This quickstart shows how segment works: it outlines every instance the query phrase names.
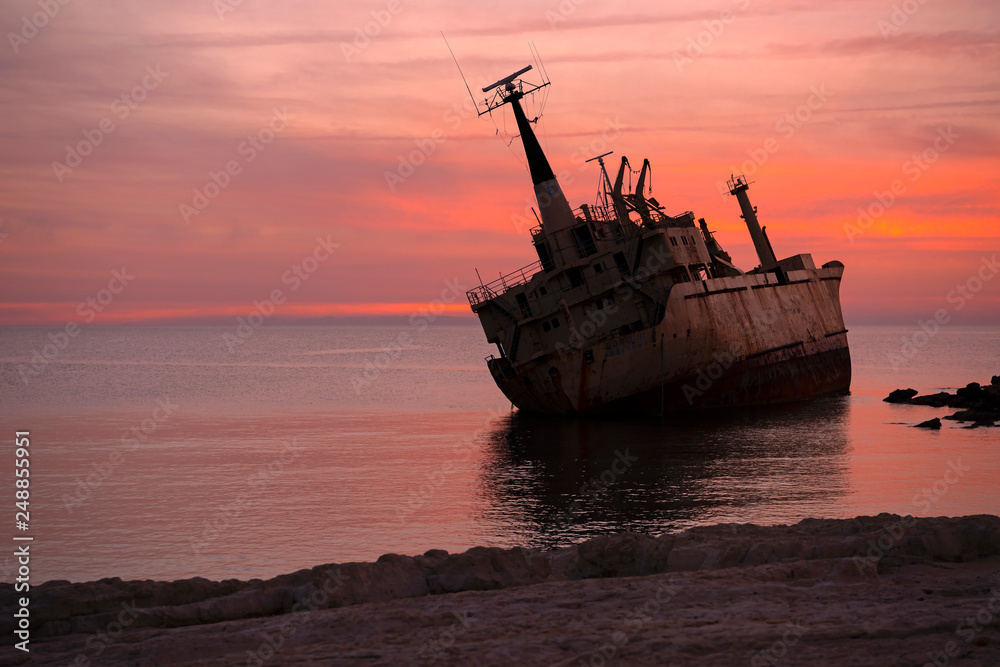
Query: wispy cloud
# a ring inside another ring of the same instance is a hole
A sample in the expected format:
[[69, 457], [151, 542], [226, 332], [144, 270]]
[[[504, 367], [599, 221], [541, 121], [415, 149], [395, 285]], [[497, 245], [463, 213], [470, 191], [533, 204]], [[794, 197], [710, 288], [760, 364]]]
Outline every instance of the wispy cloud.
[[[609, 151], [652, 159], [657, 197], [677, 212], [691, 209], [723, 231], [738, 260], [747, 240], [733, 202], [720, 198], [715, 181], [743, 163], [806, 98], [812, 85], [827, 84], [832, 99], [755, 171], [754, 197], [782, 248], [862, 263], [849, 269], [892, 287], [903, 281], [906, 246], [892, 267], [874, 261], [890, 234], [908, 233], [907, 244], [938, 236], [940, 224], [956, 221], [954, 252], [995, 239], [1000, 187], [991, 167], [1000, 148], [996, 85], [999, 34], [994, 27], [995, 3], [981, 0], [926, 4], [895, 33], [884, 38], [876, 26], [892, 5], [855, 0], [823, 4], [798, 0], [632, 3], [625, 10], [587, 3], [554, 25], [546, 15], [561, 3], [517, 0], [494, 12], [449, 0], [408, 4], [349, 62], [341, 51], [385, 4], [360, 2], [283, 5], [246, 0], [221, 19], [207, 0], [151, 0], [140, 5], [97, 0], [70, 3], [22, 49], [0, 54], [0, 102], [6, 110], [0, 137], [0, 293], [0, 323], [48, 320], [100, 283], [109, 268], [125, 262], [143, 268], [143, 277], [120, 303], [133, 319], [200, 317], [250, 300], [321, 231], [339, 233], [344, 255], [302, 295], [306, 304], [401, 304], [427, 299], [445, 278], [507, 271], [532, 261], [528, 239], [511, 224], [512, 213], [523, 213], [531, 195], [510, 117], [499, 111], [492, 119], [450, 115], [468, 96], [439, 33], [445, 31], [474, 89], [532, 61], [525, 43], [535, 41], [554, 82], [537, 128], [554, 167], [573, 174], [564, 187], [576, 203], [591, 199], [597, 174], [573, 162], [611, 118], [624, 126]], [[843, 220], [901, 173], [902, 164], [948, 124], [959, 128], [963, 139], [914, 186], [886, 218], [896, 227], [872, 230], [861, 245], [849, 246], [840, 231]], [[176, 208], [231, 159], [241, 160], [242, 171], [190, 225]], [[238, 147], [265, 124], [276, 106], [294, 110], [295, 120], [249, 163]], [[384, 175], [438, 130], [445, 136], [404, 185], [390, 193]], [[681, 72], [672, 59], [728, 8], [737, 17]], [[109, 117], [116, 124], [79, 166], [59, 181], [52, 168]], [[159, 65], [170, 75], [122, 120], [111, 106], [141, 83], [146, 67]], [[0, 26], [14, 31], [37, 3], [21, 0], [0, 6]], [[885, 304], [848, 280], [844, 289], [851, 307], [877, 312]]]

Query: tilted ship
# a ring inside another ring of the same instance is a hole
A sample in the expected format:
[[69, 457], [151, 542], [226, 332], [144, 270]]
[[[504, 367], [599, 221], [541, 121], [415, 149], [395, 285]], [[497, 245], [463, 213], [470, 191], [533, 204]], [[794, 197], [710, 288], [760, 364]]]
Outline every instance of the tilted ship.
[[670, 216], [654, 198], [643, 195], [650, 162], [644, 161], [633, 191], [622, 191], [628, 159], [624, 157], [613, 185], [601, 156], [595, 158], [604, 174], [597, 203], [572, 210], [522, 108], [521, 99], [550, 83], [534, 85], [519, 78], [530, 66], [482, 90], [493, 95], [480, 115], [509, 104], [516, 120], [537, 199], [539, 224], [529, 232], [539, 261], [467, 292], [470, 305], [499, 354], [487, 357], [487, 366], [500, 390], [523, 412], [580, 415], [638, 412], [656, 414], [683, 409], [765, 404], [848, 392], [851, 378], [850, 353], [838, 296], [844, 264], [834, 260], [817, 269], [809, 253], [778, 260], [750, 202], [746, 177], [734, 175], [727, 184], [738, 202], [761, 265], [748, 272], [738, 269], [702, 220], [690, 212]]

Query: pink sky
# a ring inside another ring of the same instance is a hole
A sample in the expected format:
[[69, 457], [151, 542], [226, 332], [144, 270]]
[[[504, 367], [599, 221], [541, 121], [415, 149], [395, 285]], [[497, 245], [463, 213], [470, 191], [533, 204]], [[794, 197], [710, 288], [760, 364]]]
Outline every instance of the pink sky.
[[[444, 30], [474, 90], [531, 62], [528, 42], [536, 43], [552, 80], [538, 134], [573, 204], [593, 201], [598, 172], [580, 163], [601, 148], [653, 163], [653, 195], [670, 210], [704, 217], [740, 267], [752, 268], [754, 252], [734, 199], [719, 195], [718, 182], [749, 165], [750, 195], [780, 257], [809, 251], [819, 264], [836, 258], [847, 265], [842, 294], [846, 320], [915, 323], [943, 307], [963, 322], [1000, 322], [1000, 281], [988, 260], [1000, 251], [1000, 6], [993, 0], [926, 1], [910, 16], [887, 1], [598, 2], [594, 0], [486, 3], [430, 2], [282, 3], [247, 0], [219, 15], [233, 0], [129, 3], [69, 0], [34, 32], [23, 23], [42, 10], [37, 1], [11, 0], [0, 9], [3, 125], [0, 131], [0, 325], [83, 321], [77, 307], [107, 288], [115, 269], [135, 276], [92, 323], [233, 319], [280, 288], [282, 316], [408, 314], [445, 296], [447, 313], [468, 314], [463, 290], [476, 282], [475, 267], [486, 280], [534, 261], [526, 226], [515, 224], [532, 192], [518, 140], [508, 148], [496, 132], [514, 126], [509, 113], [478, 119], [461, 111], [469, 98], [439, 32]], [[313, 254], [319, 237], [337, 245], [294, 290], [287, 273]], [[230, 164], [225, 185], [196, 216], [180, 209]], [[876, 196], [897, 181], [898, 195], [865, 229], [857, 228], [858, 207], [878, 209]], [[423, 163], [390, 191], [386, 176], [423, 145]], [[80, 142], [95, 144], [71, 171], [58, 166]], [[960, 310], [947, 296], [960, 285], [974, 287], [981, 281]], [[255, 148], [248, 138], [271, 125], [274, 139]], [[353, 43], [366, 24], [374, 38]], [[914, 162], [926, 150], [934, 161]]]

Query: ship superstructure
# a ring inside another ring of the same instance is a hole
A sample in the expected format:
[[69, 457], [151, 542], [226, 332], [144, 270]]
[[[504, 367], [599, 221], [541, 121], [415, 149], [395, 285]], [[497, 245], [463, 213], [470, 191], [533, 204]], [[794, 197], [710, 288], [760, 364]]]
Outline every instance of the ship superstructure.
[[817, 269], [808, 253], [777, 259], [748, 195], [749, 182], [742, 176], [731, 176], [728, 189], [738, 202], [761, 264], [750, 272], [738, 269], [705, 224], [690, 211], [673, 216], [645, 190], [651, 163], [644, 159], [634, 188], [624, 188], [628, 160], [624, 156], [612, 184], [602, 156], [595, 157], [604, 182], [597, 202], [574, 209], [570, 206], [523, 110], [521, 99], [539, 88], [520, 79], [530, 66], [482, 90], [495, 93], [483, 114], [508, 104], [517, 122], [538, 204], [538, 225], [530, 233], [538, 261], [468, 292], [469, 303], [498, 352], [486, 360], [498, 388], [520, 409], [534, 412], [572, 414], [631, 412], [660, 413], [676, 409], [768, 403], [849, 391], [851, 372], [848, 344], [839, 301], [839, 288], [844, 265], [834, 260]]

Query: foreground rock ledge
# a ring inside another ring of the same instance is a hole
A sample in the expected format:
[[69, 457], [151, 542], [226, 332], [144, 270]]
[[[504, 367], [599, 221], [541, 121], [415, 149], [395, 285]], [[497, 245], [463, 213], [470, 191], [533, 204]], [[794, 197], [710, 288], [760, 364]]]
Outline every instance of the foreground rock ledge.
[[[376, 562], [321, 566], [268, 580], [210, 582], [201, 578], [170, 582], [104, 580], [88, 583], [51, 582], [31, 588], [32, 653], [3, 649], [0, 664], [76, 665], [495, 665], [830, 664], [929, 664], [1000, 665], [1000, 517], [985, 515], [960, 518], [906, 518], [885, 514], [846, 520], [806, 520], [791, 526], [719, 525], [656, 538], [630, 533], [606, 536], [552, 552], [523, 549], [475, 548], [459, 555], [434, 550], [417, 557], [385, 555]], [[0, 624], [6, 637], [12, 636], [13, 586], [0, 584]]]

